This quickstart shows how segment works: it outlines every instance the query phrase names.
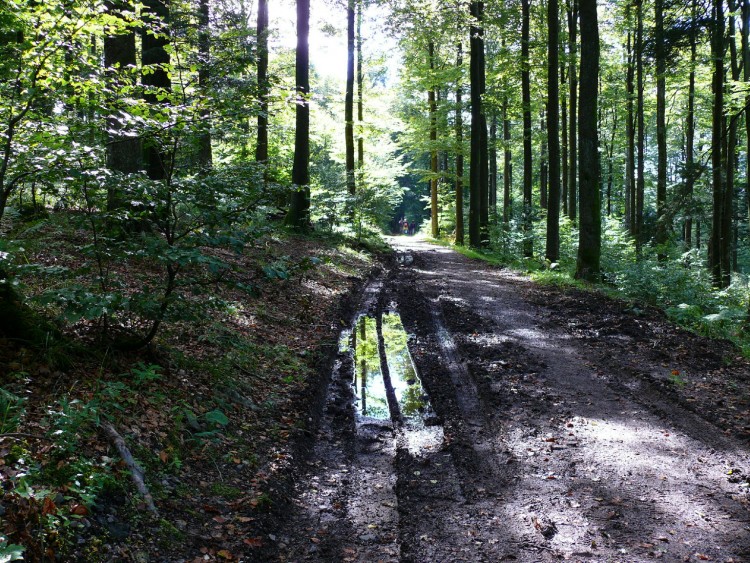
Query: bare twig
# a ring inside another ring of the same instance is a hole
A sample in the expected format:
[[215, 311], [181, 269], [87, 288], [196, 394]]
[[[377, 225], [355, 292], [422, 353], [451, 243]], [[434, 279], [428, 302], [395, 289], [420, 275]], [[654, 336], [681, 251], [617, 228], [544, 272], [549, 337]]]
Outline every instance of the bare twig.
[[153, 498], [148, 489], [145, 483], [143, 470], [137, 463], [130, 452], [123, 438], [110, 423], [105, 422], [101, 424], [101, 428], [114, 445], [124, 462], [131, 472], [131, 478], [138, 491], [145, 501], [148, 509], [153, 513], [158, 515], [158, 511], [154, 503]]

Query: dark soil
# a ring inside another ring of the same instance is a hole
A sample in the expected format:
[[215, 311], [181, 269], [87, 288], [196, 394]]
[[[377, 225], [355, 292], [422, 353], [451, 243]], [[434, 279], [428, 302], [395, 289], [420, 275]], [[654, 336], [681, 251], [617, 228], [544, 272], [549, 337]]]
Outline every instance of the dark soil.
[[481, 561], [712, 561], [735, 562], [750, 560], [748, 424], [750, 365], [731, 344], [702, 338], [674, 326], [657, 310], [636, 307], [595, 293], [539, 286], [514, 273], [468, 259], [448, 249], [431, 246], [415, 238], [397, 237], [391, 242], [402, 259], [369, 286], [359, 311], [398, 310], [410, 335], [410, 351], [439, 424], [415, 430], [396, 422], [371, 420], [357, 414], [353, 404], [351, 351], [339, 352], [311, 457], [297, 468], [296, 493], [279, 529], [267, 537], [267, 550], [246, 552], [246, 561], [397, 561], [402, 562]]

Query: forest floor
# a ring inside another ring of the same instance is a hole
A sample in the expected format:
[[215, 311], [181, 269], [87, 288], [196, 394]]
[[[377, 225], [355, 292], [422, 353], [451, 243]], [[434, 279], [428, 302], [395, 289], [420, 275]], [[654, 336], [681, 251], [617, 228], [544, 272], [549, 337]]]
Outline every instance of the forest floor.
[[[362, 410], [362, 389], [354, 390], [352, 347], [342, 346], [327, 393], [327, 402], [310, 457], [298, 469], [292, 500], [266, 547], [246, 555], [247, 561], [455, 562], [542, 561], [750, 561], [750, 365], [730, 343], [702, 338], [672, 325], [660, 311], [609, 298], [596, 292], [540, 286], [511, 271], [468, 259], [449, 249], [431, 245], [418, 238], [389, 238], [399, 260], [367, 286], [358, 311], [376, 318], [383, 312], [398, 312], [409, 336], [409, 349], [424, 390], [421, 421], [391, 406], [386, 418]], [[386, 361], [384, 387], [392, 398], [400, 385]]]
[[[389, 237], [394, 254], [379, 261], [366, 251], [312, 239], [267, 238], [242, 258], [240, 271], [258, 286], [258, 298], [227, 291], [218, 296], [233, 305], [229, 314], [173, 324], [156, 348], [114, 359], [63, 350], [69, 360], [60, 368], [22, 347], [0, 341], [0, 377], [4, 389], [23, 398], [17, 433], [0, 434], [0, 534], [26, 547], [26, 561], [153, 562], [243, 561], [248, 562], [340, 562], [652, 561], [750, 561], [750, 364], [731, 343], [703, 338], [672, 325], [660, 311], [588, 291], [539, 285], [512, 271], [471, 259], [416, 237]], [[160, 515], [150, 515], [101, 425], [107, 419], [119, 431], [143, 470]], [[261, 264], [305, 264], [308, 256], [321, 257], [320, 265], [284, 280], [268, 279]], [[388, 357], [394, 332], [393, 313], [400, 314], [406, 360]], [[363, 393], [359, 346], [375, 365]], [[70, 242], [55, 235], [42, 245], [37, 261]], [[86, 343], [86, 325], [75, 325], [79, 340]], [[24, 478], [34, 486], [34, 493], [18, 489]], [[95, 502], [85, 495], [97, 486]]]

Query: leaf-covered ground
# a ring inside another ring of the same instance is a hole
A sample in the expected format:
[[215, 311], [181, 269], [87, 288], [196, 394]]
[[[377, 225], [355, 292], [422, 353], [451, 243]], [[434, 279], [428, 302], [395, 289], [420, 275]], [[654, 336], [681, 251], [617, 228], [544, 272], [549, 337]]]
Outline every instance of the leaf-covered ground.
[[[185, 295], [184, 317], [166, 323], [153, 344], [140, 352], [118, 352], [104, 339], [100, 318], [66, 325], [64, 336], [47, 349], [34, 350], [9, 340], [0, 341], [0, 477], [5, 487], [0, 508], [0, 529], [7, 554], [13, 545], [24, 547], [25, 561], [156, 561], [235, 560], [269, 541], [259, 536], [268, 516], [283, 510], [293, 466], [316, 424], [316, 397], [322, 399], [322, 380], [357, 291], [376, 265], [366, 249], [352, 249], [339, 240], [265, 235], [239, 255], [231, 251], [211, 250], [233, 265], [232, 272], [253, 288], [252, 294], [217, 283]], [[28, 249], [30, 261], [63, 266], [85, 279], [87, 255], [76, 250], [85, 246], [84, 233], [49, 228]], [[131, 483], [130, 472], [102, 427], [109, 422], [123, 438], [143, 474], [159, 514], [153, 515]], [[158, 271], [158, 265], [136, 260], [110, 265], [121, 289], [135, 291]], [[25, 291], [29, 297], [49, 289], [44, 284], [65, 282], [27, 277]]]

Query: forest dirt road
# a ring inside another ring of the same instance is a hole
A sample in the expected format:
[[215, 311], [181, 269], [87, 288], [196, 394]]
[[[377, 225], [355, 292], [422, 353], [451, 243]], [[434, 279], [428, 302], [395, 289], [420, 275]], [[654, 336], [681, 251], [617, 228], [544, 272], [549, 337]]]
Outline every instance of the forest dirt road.
[[[417, 238], [390, 238], [399, 260], [367, 289], [361, 311], [376, 319], [383, 311], [399, 312], [409, 338], [409, 349], [423, 389], [422, 421], [390, 407], [389, 416], [379, 418], [362, 411], [360, 392], [352, 386], [355, 359], [349, 345], [340, 352], [311, 459], [297, 482], [296, 496], [284, 528], [277, 536], [279, 561], [427, 562], [572, 561], [750, 561], [749, 452], [745, 423], [750, 380], [747, 363], [726, 343], [708, 341], [671, 326], [662, 316], [596, 294], [540, 287], [512, 272], [468, 259], [449, 249], [433, 246]], [[392, 398], [396, 383], [385, 381], [386, 393]]]

